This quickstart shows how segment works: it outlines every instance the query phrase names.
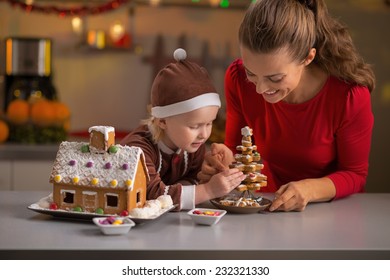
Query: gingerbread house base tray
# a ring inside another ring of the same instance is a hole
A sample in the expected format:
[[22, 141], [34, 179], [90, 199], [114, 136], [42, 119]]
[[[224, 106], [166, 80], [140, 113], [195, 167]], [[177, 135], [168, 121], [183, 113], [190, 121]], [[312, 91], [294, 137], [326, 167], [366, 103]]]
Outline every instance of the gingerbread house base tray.
[[211, 203], [218, 208], [221, 209], [225, 210], [230, 213], [243, 214], [248, 214], [257, 213], [266, 210], [271, 205], [272, 201], [268, 199], [263, 197], [261, 201], [260, 202], [260, 207], [245, 207], [231, 206], [227, 206], [219, 203], [219, 199], [210, 200]]
[[[54, 210], [43, 208], [41, 208], [38, 204], [34, 203], [27, 207], [28, 209], [36, 212], [42, 214], [50, 215], [57, 218], [61, 218], [72, 219], [92, 221], [92, 218], [99, 217], [107, 217], [112, 215], [89, 213], [72, 211], [58, 210]], [[130, 216], [126, 216], [137, 224], [139, 224], [155, 220], [173, 209], [178, 205], [173, 205], [166, 209], [161, 210], [159, 214], [152, 216], [149, 218], [137, 218]]]

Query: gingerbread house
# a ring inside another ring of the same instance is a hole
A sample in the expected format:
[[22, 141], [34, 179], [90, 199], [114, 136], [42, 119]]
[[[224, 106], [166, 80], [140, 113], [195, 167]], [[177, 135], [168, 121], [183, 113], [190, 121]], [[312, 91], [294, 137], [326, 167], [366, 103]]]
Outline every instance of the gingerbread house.
[[94, 126], [89, 129], [90, 137], [89, 143], [65, 141], [61, 143], [55, 159], [49, 181], [53, 184], [53, 201], [58, 209], [104, 214], [120, 214], [124, 211], [128, 212], [135, 207], [143, 207], [146, 200], [146, 188], [149, 178], [142, 149], [135, 147], [115, 145], [115, 133], [113, 127], [101, 126]]

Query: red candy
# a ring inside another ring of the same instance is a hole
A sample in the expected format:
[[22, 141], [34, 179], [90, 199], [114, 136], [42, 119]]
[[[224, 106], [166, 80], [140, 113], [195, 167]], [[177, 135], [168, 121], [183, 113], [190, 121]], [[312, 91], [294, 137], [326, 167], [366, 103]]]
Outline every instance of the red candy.
[[58, 210], [58, 206], [55, 202], [51, 202], [53, 203], [50, 203], [49, 208], [52, 210]]
[[127, 210], [123, 210], [120, 214], [120, 216], [124, 217], [129, 215], [129, 212]]

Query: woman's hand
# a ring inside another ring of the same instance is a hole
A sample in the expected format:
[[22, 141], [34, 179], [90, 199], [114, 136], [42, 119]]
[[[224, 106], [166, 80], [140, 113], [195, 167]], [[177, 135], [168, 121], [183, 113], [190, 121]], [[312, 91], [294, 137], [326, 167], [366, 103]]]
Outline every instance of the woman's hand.
[[313, 202], [326, 201], [330, 200], [336, 195], [335, 187], [332, 181], [329, 178], [325, 177], [324, 178], [314, 179], [307, 179], [299, 181], [291, 182], [281, 186], [277, 192], [275, 192], [275, 198], [269, 210], [272, 211], [303, 211], [306, 207], [309, 202]]
[[223, 144], [213, 143], [211, 146], [210, 151], [205, 154], [204, 162], [203, 162], [201, 170], [198, 174], [198, 179], [201, 183], [204, 182], [208, 182], [212, 176], [216, 174], [225, 170], [229, 169], [229, 164], [231, 164], [234, 160], [233, 154], [229, 148]]

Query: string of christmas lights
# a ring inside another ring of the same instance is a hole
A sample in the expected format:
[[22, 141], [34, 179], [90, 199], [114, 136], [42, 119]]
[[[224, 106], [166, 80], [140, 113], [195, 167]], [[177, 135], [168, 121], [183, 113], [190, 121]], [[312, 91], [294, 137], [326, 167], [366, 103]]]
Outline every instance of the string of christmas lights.
[[60, 17], [75, 16], [96, 15], [108, 12], [117, 9], [123, 5], [131, 2], [133, 0], [113, 0], [102, 4], [90, 6], [83, 5], [75, 7], [60, 7], [56, 5], [49, 5], [29, 4], [16, 0], [0, 0], [0, 2], [5, 2], [9, 3], [12, 7], [16, 8], [17, 7], [27, 12], [38, 12], [48, 14], [56, 14]]
[[[83, 4], [77, 5], [75, 4], [70, 7], [50, 4], [36, 4], [32, 1], [16, 0], [0, 0], [0, 2], [6, 2], [15, 8], [19, 8], [24, 11], [28, 13], [33, 12], [38, 12], [46, 14], [56, 14], [60, 17], [65, 17], [70, 16], [74, 17], [79, 16], [79, 17], [89, 15], [97, 15], [111, 11], [119, 8], [125, 4], [132, 2], [134, 0], [113, 0], [100, 4], [91, 4], [87, 5]], [[231, 4], [229, 0], [209, 0], [210, 5], [211, 7], [230, 8]], [[150, 0], [150, 5], [157, 6], [163, 3], [162, 0]], [[192, 0], [185, 4], [190, 6], [191, 2], [193, 3], [205, 5], [204, 3], [199, 0]], [[251, 0], [251, 2], [255, 2], [257, 0]]]

